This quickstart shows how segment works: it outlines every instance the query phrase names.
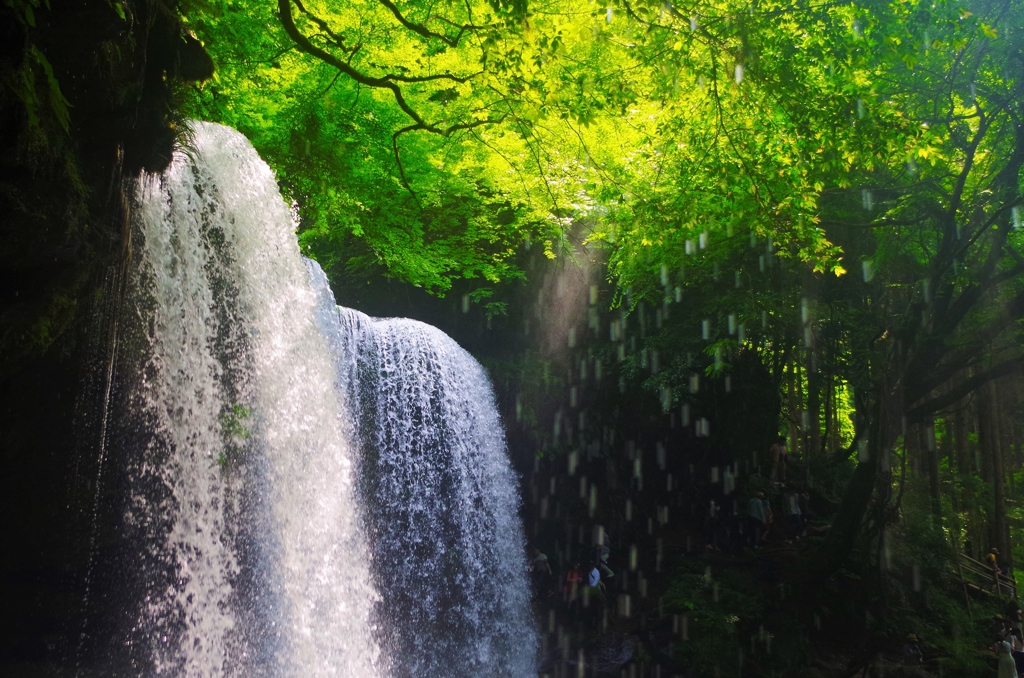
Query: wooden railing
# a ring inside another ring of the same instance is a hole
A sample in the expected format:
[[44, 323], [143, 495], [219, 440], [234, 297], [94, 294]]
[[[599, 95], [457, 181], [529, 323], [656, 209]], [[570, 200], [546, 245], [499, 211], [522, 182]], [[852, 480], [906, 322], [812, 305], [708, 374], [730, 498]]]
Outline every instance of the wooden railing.
[[960, 560], [959, 565], [961, 576], [968, 580], [979, 588], [1004, 596], [1016, 597], [1016, 588], [1013, 578], [1009, 575], [999, 574], [997, 578], [991, 566], [976, 560], [960, 552], [959, 556]]

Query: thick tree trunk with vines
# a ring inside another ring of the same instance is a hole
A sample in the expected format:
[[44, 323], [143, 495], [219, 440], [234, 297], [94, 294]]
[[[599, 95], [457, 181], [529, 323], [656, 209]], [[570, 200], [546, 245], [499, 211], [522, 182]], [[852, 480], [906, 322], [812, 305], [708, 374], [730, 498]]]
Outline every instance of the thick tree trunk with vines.
[[885, 385], [878, 388], [867, 440], [866, 456], [861, 459], [847, 488], [829, 533], [822, 547], [820, 562], [824, 573], [830, 573], [842, 566], [850, 556], [857, 542], [868, 506], [877, 486], [883, 456], [892, 446], [897, 436], [899, 425], [893, 423], [893, 396]]
[[1000, 553], [1000, 560], [1006, 562], [1010, 552], [1007, 536], [1005, 481], [1004, 467], [999, 428], [999, 415], [998, 400], [995, 382], [990, 382], [981, 389], [980, 410], [979, 414], [981, 425], [980, 434], [983, 456], [988, 459], [988, 465], [991, 470], [991, 478], [993, 493], [993, 509], [990, 525], [992, 546], [997, 547]]

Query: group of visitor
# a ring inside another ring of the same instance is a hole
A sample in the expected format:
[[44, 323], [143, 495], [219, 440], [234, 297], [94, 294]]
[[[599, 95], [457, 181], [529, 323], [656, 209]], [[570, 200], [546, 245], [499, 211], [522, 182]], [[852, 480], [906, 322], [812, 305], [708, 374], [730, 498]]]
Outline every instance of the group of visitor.
[[1018, 603], [1014, 598], [1009, 604], [1006, 615], [996, 615], [994, 619], [995, 633], [995, 641], [991, 649], [996, 653], [998, 660], [997, 667], [997, 678], [1021, 678], [1024, 674], [1024, 630], [1022, 626], [1024, 615]]
[[604, 580], [615, 576], [608, 563], [611, 550], [608, 534], [603, 534], [599, 545], [595, 546], [586, 561], [577, 560], [568, 568], [560, 588], [548, 558], [539, 548], [534, 547], [531, 552], [530, 571], [539, 597], [551, 598], [561, 592], [564, 600], [569, 604], [570, 608], [575, 607], [582, 598], [584, 589], [599, 589], [603, 591], [605, 587]]
[[[785, 491], [778, 506], [783, 517], [782, 535], [785, 539], [798, 541], [807, 535], [808, 519], [810, 514], [809, 505], [809, 493], [805, 491], [798, 491], [795, 485], [786, 485]], [[756, 549], [768, 540], [775, 525], [775, 513], [770, 499], [762, 490], [749, 500], [747, 508], [747, 544]]]

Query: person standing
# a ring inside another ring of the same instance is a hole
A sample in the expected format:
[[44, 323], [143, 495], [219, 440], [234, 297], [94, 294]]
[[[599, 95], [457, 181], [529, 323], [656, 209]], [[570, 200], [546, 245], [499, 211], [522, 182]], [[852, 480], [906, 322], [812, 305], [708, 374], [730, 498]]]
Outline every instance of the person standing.
[[1024, 636], [1020, 630], [1014, 626], [1012, 620], [1010, 621], [1011, 627], [1010, 634], [1007, 640], [1011, 645], [1011, 657], [1013, 658], [1018, 676], [1024, 669]]
[[789, 486], [786, 493], [783, 497], [783, 513], [789, 529], [794, 539], [798, 540], [803, 536], [802, 519], [800, 504], [800, 498], [794, 487]]
[[608, 561], [610, 554], [610, 537], [602, 531], [601, 543], [594, 548], [593, 559], [596, 563], [602, 575], [606, 579], [614, 577], [614, 573], [608, 565]]
[[750, 537], [753, 548], [758, 548], [767, 531], [768, 516], [765, 506], [765, 496], [764, 492], [758, 492], [757, 495], [751, 498], [748, 504], [748, 524], [750, 532]]
[[548, 577], [552, 575], [552, 571], [547, 556], [537, 548], [533, 548], [531, 555], [531, 570], [535, 576], [542, 577]]
[[1010, 620], [1011, 626], [1019, 632], [1024, 633], [1024, 627], [1022, 627], [1022, 621], [1024, 621], [1024, 612], [1020, 608], [1020, 604], [1015, 596], [1008, 604], [1006, 612], [1006, 618]]
[[602, 588], [600, 571], [596, 562], [590, 566], [587, 582], [590, 588]]
[[553, 574], [548, 558], [539, 548], [533, 548], [531, 555], [531, 561], [530, 568], [537, 588], [538, 594], [545, 595], [551, 595], [551, 581]]
[[998, 562], [999, 550], [993, 546], [986, 558], [986, 562], [990, 567], [994, 581], [994, 592], [998, 595], [1000, 592], [1000, 580], [1002, 572]]
[[996, 643], [996, 649], [998, 660], [997, 678], [1018, 678], [1016, 667], [1011, 651], [1011, 644], [1007, 641], [1001, 640]]
[[564, 590], [566, 595], [567, 600], [571, 603], [577, 599], [579, 585], [583, 578], [580, 565], [577, 561], [568, 571], [566, 577]]
[[923, 656], [916, 634], [910, 633], [907, 638], [903, 648], [903, 658], [904, 664], [911, 666], [920, 666], [922, 662]]

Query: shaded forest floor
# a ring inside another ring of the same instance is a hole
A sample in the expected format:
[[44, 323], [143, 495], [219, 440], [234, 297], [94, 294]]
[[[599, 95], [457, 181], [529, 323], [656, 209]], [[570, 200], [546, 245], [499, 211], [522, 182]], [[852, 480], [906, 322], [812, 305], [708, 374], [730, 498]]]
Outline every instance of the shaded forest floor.
[[[893, 548], [883, 557], [865, 545], [845, 569], [823, 578], [814, 572], [835, 505], [819, 494], [812, 503], [816, 510], [802, 540], [775, 521], [764, 545], [752, 549], [741, 521], [730, 515], [718, 522], [683, 520], [660, 538], [663, 565], [646, 573], [637, 568], [625, 543], [634, 538], [641, 544], [652, 535], [624, 528], [613, 541], [608, 563], [615, 575], [597, 589], [583, 587], [574, 599], [564, 581], [573, 558], [560, 551], [550, 558], [553, 577], [535, 579], [535, 612], [542, 635], [540, 675], [554, 677], [602, 675], [701, 678], [733, 676], [887, 677], [996, 675], [996, 656], [988, 649], [996, 638], [995, 616], [1007, 612], [1009, 600], [964, 583], [956, 574], [951, 554]], [[896, 532], [917, 529], [913, 507], [908, 507]], [[782, 487], [763, 484], [774, 507], [782, 500]], [[915, 638], [922, 655], [919, 662], [908, 656], [907, 647]], [[586, 534], [576, 551], [588, 558]]]

